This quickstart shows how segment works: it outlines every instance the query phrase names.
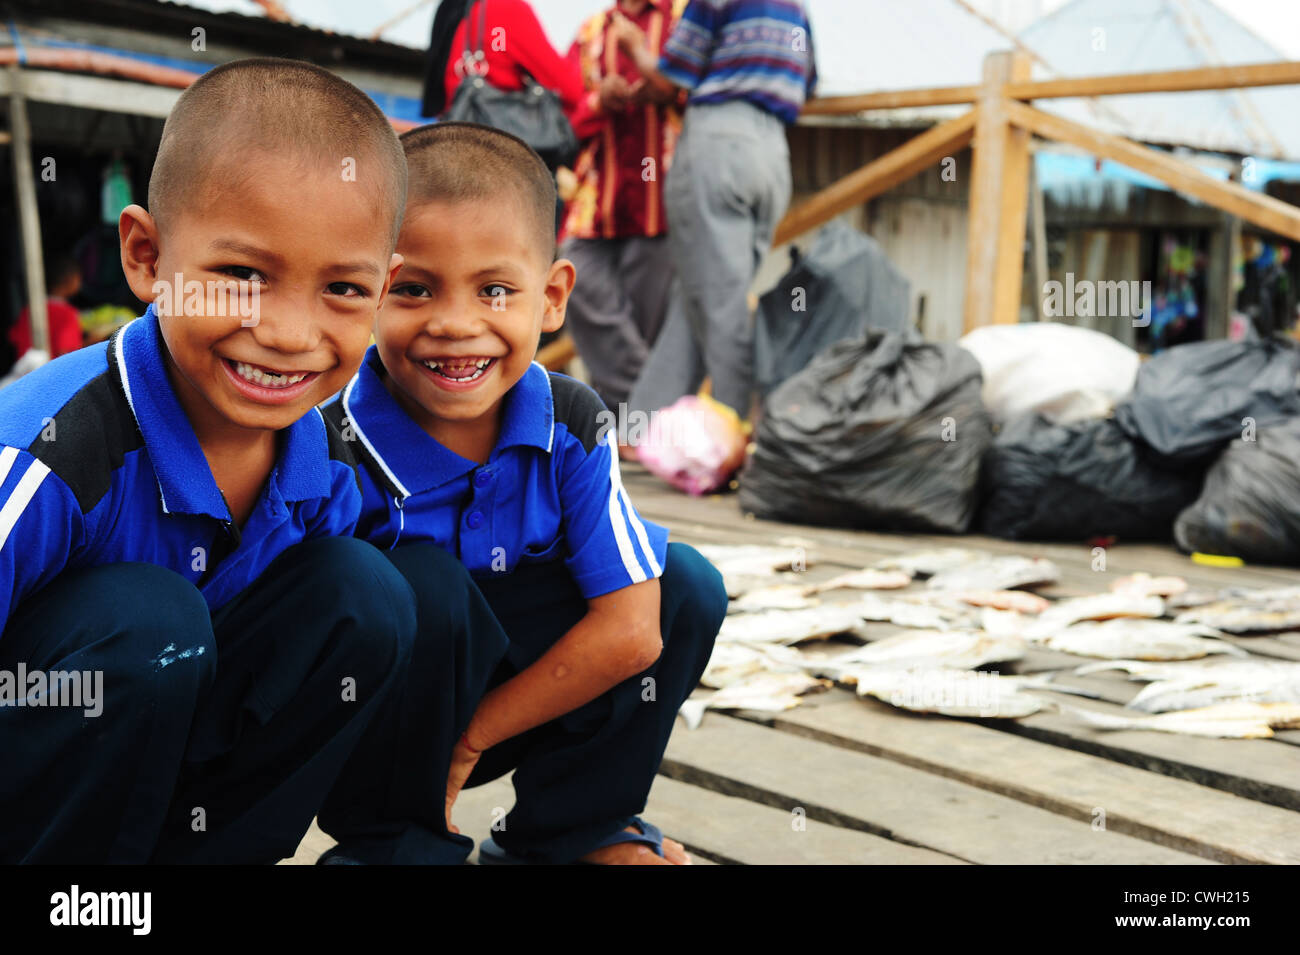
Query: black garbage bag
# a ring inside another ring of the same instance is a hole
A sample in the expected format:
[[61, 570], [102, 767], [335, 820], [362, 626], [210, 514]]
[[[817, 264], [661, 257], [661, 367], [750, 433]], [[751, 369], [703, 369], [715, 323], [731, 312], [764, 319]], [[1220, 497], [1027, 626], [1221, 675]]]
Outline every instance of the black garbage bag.
[[984, 456], [981, 480], [983, 499], [978, 518], [980, 532], [1009, 539], [1080, 541], [1109, 535], [1128, 540], [1169, 540], [1177, 514], [1197, 497], [1204, 472], [1191, 465], [1174, 470], [1161, 469], [1112, 419], [1094, 419], [1056, 426], [1037, 412], [1017, 416], [1003, 427]]
[[1236, 556], [1255, 563], [1300, 564], [1300, 418], [1259, 426], [1252, 441], [1238, 440], [1231, 442], [1208, 471], [1201, 496], [1177, 517], [1174, 539], [1182, 550]]
[[791, 249], [792, 265], [777, 285], [759, 300], [754, 339], [755, 384], [763, 396], [791, 375], [806, 366], [813, 356], [836, 342], [861, 336], [869, 329], [898, 332], [920, 340], [910, 321], [910, 283], [885, 255], [874, 239], [841, 222], [831, 222], [818, 232], [805, 252], [797, 246]]
[[990, 419], [980, 399], [982, 381], [979, 365], [970, 353], [956, 345], [913, 344], [892, 333], [868, 332], [864, 337], [834, 344], [771, 393], [756, 433], [756, 449], [741, 476], [739, 497], [742, 508], [762, 517], [836, 526], [897, 530], [961, 532], [968, 528], [975, 510], [980, 459], [991, 439]]
[[1231, 439], [1241, 437], [1243, 429], [1300, 414], [1300, 394], [1297, 390], [1297, 377], [1300, 373], [1300, 349], [1278, 338], [1247, 342], [1212, 341], [1181, 344], [1151, 358], [1139, 371], [1132, 395], [1116, 408], [1115, 419], [1127, 434], [1141, 440], [1167, 463], [1199, 461], [1205, 464]]

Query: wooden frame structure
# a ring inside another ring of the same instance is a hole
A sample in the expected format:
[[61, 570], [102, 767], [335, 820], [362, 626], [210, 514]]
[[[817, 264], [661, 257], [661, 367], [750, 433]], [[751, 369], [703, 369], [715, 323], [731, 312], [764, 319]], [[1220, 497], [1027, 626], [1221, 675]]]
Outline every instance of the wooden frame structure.
[[1029, 187], [1031, 135], [1068, 144], [1148, 174], [1180, 192], [1282, 236], [1300, 241], [1300, 208], [1229, 182], [1220, 182], [1172, 155], [1034, 108], [1029, 100], [1300, 84], [1300, 62], [1293, 61], [1172, 71], [1033, 81], [1030, 77], [1031, 59], [1025, 52], [997, 52], [986, 57], [981, 85], [896, 91], [819, 99], [806, 104], [806, 115], [845, 115], [871, 110], [971, 103], [971, 111], [930, 129], [829, 186], [790, 211], [778, 227], [774, 243], [785, 243], [878, 195], [970, 144], [974, 149], [971, 185], [964, 326], [966, 330], [989, 324], [1018, 322]]

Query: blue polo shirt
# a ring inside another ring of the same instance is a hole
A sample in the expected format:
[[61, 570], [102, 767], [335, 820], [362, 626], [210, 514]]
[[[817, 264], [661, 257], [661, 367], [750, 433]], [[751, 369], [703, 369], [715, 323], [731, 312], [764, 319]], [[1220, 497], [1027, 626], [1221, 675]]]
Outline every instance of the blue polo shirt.
[[19, 602], [65, 570], [122, 562], [148, 562], [172, 569], [197, 585], [213, 611], [245, 589], [285, 549], [309, 537], [351, 535], [361, 506], [351, 453], [316, 408], [280, 434], [277, 460], [253, 512], [241, 529], [234, 521], [166, 374], [160, 330], [152, 306], [108, 341], [61, 357], [0, 390], [0, 631]]
[[512, 572], [520, 564], [563, 559], [583, 597], [594, 597], [662, 575], [668, 530], [639, 517], [622, 485], [616, 452], [601, 434], [603, 404], [590, 388], [566, 376], [550, 373], [535, 362], [505, 397], [500, 438], [484, 465], [462, 457], [442, 446], [413, 421], [383, 386], [383, 368], [373, 345], [356, 376], [325, 412], [361, 461], [362, 511], [356, 534], [385, 549], [403, 542], [431, 541], [457, 556], [477, 578]]

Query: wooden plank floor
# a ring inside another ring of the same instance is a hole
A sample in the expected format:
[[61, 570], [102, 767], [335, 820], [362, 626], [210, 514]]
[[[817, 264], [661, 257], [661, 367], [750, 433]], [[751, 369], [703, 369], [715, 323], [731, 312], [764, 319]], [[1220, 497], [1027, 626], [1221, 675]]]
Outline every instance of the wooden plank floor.
[[[1101, 732], [1050, 710], [1022, 720], [962, 720], [906, 713], [835, 687], [782, 714], [707, 713], [699, 730], [676, 728], [644, 815], [687, 846], [699, 864], [983, 864], [1016, 863], [1101, 864], [1300, 864], [1300, 731], [1279, 732], [1272, 740], [1213, 740], [1146, 732]], [[673, 539], [695, 544], [751, 544], [803, 547], [812, 561], [806, 576], [812, 582], [889, 556], [936, 546], [960, 546], [1004, 554], [1048, 557], [1062, 569], [1061, 582], [1040, 592], [1054, 598], [1104, 591], [1115, 577], [1137, 571], [1182, 576], [1194, 587], [1300, 585], [1300, 571], [1275, 567], [1214, 568], [1197, 565], [1171, 547], [1120, 543], [1107, 549], [1103, 569], [1085, 545], [1011, 542], [986, 537], [872, 533], [755, 520], [741, 514], [735, 494], [696, 499], [674, 492], [635, 466], [624, 466], [628, 494], [645, 517], [670, 527]], [[1087, 660], [1037, 648], [1007, 670], [1058, 673], [1057, 681], [1095, 693], [1099, 699], [1058, 696], [1072, 706], [1118, 712], [1142, 686], [1113, 671], [1077, 677], [1067, 672]], [[462, 831], [481, 842], [514, 799], [505, 779], [462, 793], [455, 816]], [[1300, 660], [1300, 634], [1234, 638], [1234, 642], [1260, 657]], [[290, 863], [310, 864], [332, 841], [314, 826]], [[877, 624], [872, 637], [899, 631], [891, 624]]]

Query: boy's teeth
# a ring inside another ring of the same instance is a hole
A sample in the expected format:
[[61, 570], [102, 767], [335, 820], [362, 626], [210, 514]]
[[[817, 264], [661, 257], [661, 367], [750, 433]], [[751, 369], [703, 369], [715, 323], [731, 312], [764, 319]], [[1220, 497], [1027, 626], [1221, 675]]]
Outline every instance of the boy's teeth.
[[481, 376], [489, 365], [493, 362], [494, 358], [476, 358], [478, 359], [424, 360], [423, 364], [431, 370], [449, 379], [459, 381], [472, 381]]
[[235, 362], [234, 366], [236, 371], [241, 377], [250, 382], [265, 387], [286, 387], [299, 382], [307, 377], [307, 373], [286, 375], [272, 372], [266, 372], [254, 366], [241, 362]]

